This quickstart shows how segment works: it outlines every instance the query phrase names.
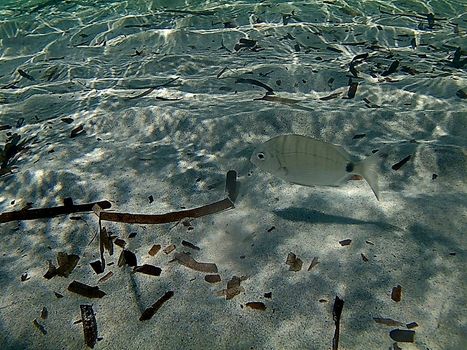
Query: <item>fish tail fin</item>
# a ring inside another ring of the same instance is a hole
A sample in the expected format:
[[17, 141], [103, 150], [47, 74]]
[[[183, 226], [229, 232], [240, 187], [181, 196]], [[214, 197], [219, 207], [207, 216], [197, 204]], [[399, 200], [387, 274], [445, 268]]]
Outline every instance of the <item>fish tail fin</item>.
[[362, 176], [367, 182], [371, 188], [377, 199], [379, 202], [380, 198], [379, 183], [378, 183], [380, 158], [385, 155], [380, 152], [376, 152], [370, 156], [355, 165], [355, 171]]

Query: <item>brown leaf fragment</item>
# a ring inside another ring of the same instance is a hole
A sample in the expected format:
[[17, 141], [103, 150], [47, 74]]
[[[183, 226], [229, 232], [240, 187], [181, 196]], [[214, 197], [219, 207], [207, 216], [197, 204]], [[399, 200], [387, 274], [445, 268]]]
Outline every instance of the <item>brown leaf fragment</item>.
[[43, 277], [47, 279], [51, 279], [52, 278], [56, 275], [57, 275], [57, 269], [54, 264], [53, 264], [51, 260], [48, 260], [49, 267], [47, 272], [45, 273]]
[[338, 93], [334, 93], [324, 97], [319, 98], [319, 100], [325, 101], [337, 98], [338, 97], [341, 95], [341, 92], [336, 92]]
[[409, 155], [397, 163], [392, 166], [392, 169], [396, 171], [400, 169], [403, 165], [409, 161], [411, 157], [411, 155]]
[[83, 326], [84, 338], [86, 345], [93, 348], [96, 343], [98, 334], [97, 329], [97, 324], [95, 316], [92, 306], [84, 304], [80, 305], [81, 313], [81, 318]]
[[294, 253], [290, 252], [287, 257], [286, 262], [289, 266], [289, 271], [294, 271], [296, 272], [301, 270], [302, 268], [303, 263], [301, 259], [297, 257]]
[[142, 273], [154, 276], [160, 276], [162, 269], [153, 265], [145, 264], [141, 266], [136, 266], [133, 271]]
[[193, 244], [192, 243], [185, 240], [181, 240], [183, 241], [181, 242], [183, 246], [188, 247], [192, 249], [197, 250], [199, 251], [200, 249], [199, 247]]
[[339, 243], [341, 246], [345, 246], [350, 245], [352, 240], [350, 239], [347, 239], [339, 241]]
[[68, 287], [68, 291], [90, 298], [101, 298], [106, 295], [106, 293], [100, 290], [98, 286], [91, 286], [81, 283], [77, 281], [72, 281]]
[[250, 308], [257, 310], [265, 311], [266, 309], [266, 305], [262, 302], [247, 302], [245, 305]]
[[34, 318], [33, 322], [34, 326], [44, 335], [48, 334], [47, 333], [47, 332], [43, 325], [39, 324], [39, 323], [36, 318], [35, 320]]
[[161, 249], [161, 245], [157, 244], [156, 244], [152, 246], [148, 253], [149, 255], [154, 256], [155, 256], [160, 249]]
[[121, 253], [118, 262], [118, 266], [121, 267], [125, 265], [125, 264], [132, 267], [137, 266], [137, 260], [136, 255], [132, 252], [126, 249], [123, 249]]
[[165, 254], [169, 254], [176, 249], [176, 246], [173, 244], [170, 245], [163, 249], [163, 251]]
[[225, 191], [232, 202], [235, 202], [236, 199], [238, 194], [237, 177], [237, 172], [234, 170], [229, 170], [226, 175]]
[[390, 338], [397, 342], [407, 342], [414, 343], [415, 331], [409, 330], [393, 329], [395, 330], [390, 331]]
[[73, 138], [85, 133], [84, 128], [84, 127], [82, 124], [73, 129], [72, 130], [70, 134], [70, 138]]
[[186, 253], [175, 253], [174, 258], [181, 264], [187, 267], [200, 272], [208, 273], [212, 273], [216, 274], [218, 271], [216, 264], [212, 263], [202, 263], [198, 262]]
[[142, 321], [148, 320], [152, 318], [154, 314], [158, 311], [163, 304], [171, 298], [173, 297], [174, 293], [173, 291], [168, 291], [159, 299], [152, 305], [148, 308], [144, 310], [139, 320]]
[[206, 274], [204, 278], [206, 282], [213, 283], [217, 283], [221, 281], [221, 279], [220, 275], [216, 274], [208, 274], [207, 276]]
[[78, 255], [72, 254], [68, 254], [64, 252], [60, 252], [58, 253], [57, 254], [57, 261], [59, 265], [59, 266], [56, 271], [57, 275], [60, 276], [64, 277], [68, 277], [71, 272], [73, 271], [77, 264], [79, 260], [80, 259]]
[[386, 318], [374, 317], [373, 318], [376, 323], [383, 324], [389, 326], [401, 326], [404, 324], [401, 322], [397, 321], [390, 318]]
[[272, 298], [272, 292], [266, 292], [265, 294], [264, 292], [264, 297], [270, 299]]
[[313, 268], [314, 267], [319, 264], [318, 257], [314, 257], [312, 260], [312, 261], [308, 269], [308, 271], [311, 271]]
[[124, 248], [126, 244], [126, 241], [122, 239], [118, 238], [117, 237], [114, 241], [114, 243], [118, 246], [122, 248]]
[[362, 252], [361, 254], [362, 259], [364, 262], [368, 262], [369, 260]]
[[399, 302], [401, 301], [402, 293], [402, 289], [400, 285], [395, 286], [397, 287], [393, 287], [391, 295], [391, 299], [394, 301]]
[[113, 276], [113, 272], [111, 271], [108, 272], [108, 273], [98, 280], [98, 283], [102, 283], [105, 282]]
[[416, 322], [413, 322], [406, 324], [406, 326], [408, 329], [412, 329], [418, 327], [418, 324]]
[[43, 307], [40, 314], [41, 319], [45, 319], [44, 320], [48, 318], [48, 309], [45, 307]]

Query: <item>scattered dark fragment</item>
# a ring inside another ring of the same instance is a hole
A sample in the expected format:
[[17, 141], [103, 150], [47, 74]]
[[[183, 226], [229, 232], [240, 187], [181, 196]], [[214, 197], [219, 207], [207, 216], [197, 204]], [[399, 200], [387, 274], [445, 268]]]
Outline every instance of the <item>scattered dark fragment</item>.
[[262, 311], [266, 310], [266, 305], [264, 303], [260, 302], [247, 302], [245, 305], [250, 308], [257, 310], [261, 310]]
[[410, 343], [414, 342], [415, 332], [416, 331], [408, 330], [395, 329], [395, 330], [390, 331], [390, 338], [397, 342], [410, 342]]
[[84, 305], [80, 305], [81, 313], [81, 317], [83, 325], [84, 337], [86, 345], [93, 348], [96, 343], [98, 334], [97, 329], [97, 324], [94, 312], [91, 305], [82, 304]]
[[350, 73], [355, 77], [358, 78], [358, 71], [356, 70], [354, 61], [352, 61], [349, 65], [349, 69]]
[[69, 291], [86, 297], [93, 298], [101, 298], [106, 295], [106, 293], [100, 290], [98, 286], [91, 286], [81, 283], [77, 281], [73, 281], [68, 287]]
[[286, 262], [289, 266], [289, 271], [294, 271], [296, 272], [301, 270], [302, 268], [303, 263], [301, 259], [297, 257], [294, 253], [290, 252], [287, 257]]
[[383, 324], [389, 326], [401, 326], [404, 324], [401, 322], [397, 321], [390, 318], [385, 318], [373, 317], [373, 318], [376, 323]]
[[319, 299], [320, 304], [321, 303], [325, 303], [329, 301], [326, 299]]
[[409, 161], [411, 157], [411, 155], [409, 155], [397, 163], [392, 166], [392, 169], [396, 171], [400, 169], [403, 165]]
[[72, 130], [70, 134], [70, 138], [73, 138], [80, 135], [81, 134], [85, 133], [84, 128], [84, 127], [82, 124], [73, 129]]
[[45, 307], [43, 307], [41, 311], [40, 317], [42, 318], [40, 319], [45, 319], [43, 320], [47, 319], [48, 315], [48, 309]]
[[70, 220], [74, 220], [77, 221], [82, 220], [84, 221], [82, 217], [80, 216], [70, 216], [69, 218]]
[[51, 279], [52, 278], [56, 275], [57, 275], [57, 268], [53, 264], [51, 260], [48, 260], [49, 267], [47, 272], [45, 273], [43, 277], [47, 279]]
[[418, 324], [416, 322], [413, 322], [406, 324], [406, 326], [408, 329], [412, 329], [418, 327]]
[[202, 263], [198, 262], [186, 253], [175, 253], [174, 258], [181, 264], [187, 267], [200, 272], [209, 273], [217, 273], [218, 271], [216, 264], [212, 263]]
[[10, 125], [4, 124], [6, 125], [0, 125], [0, 131], [7, 130], [12, 128], [12, 126]]
[[257, 41], [255, 40], [245, 38], [241, 38], [240, 37], [239, 42], [242, 44], [248, 47], [254, 47], [257, 43]]
[[450, 252], [449, 254], [450, 256], [454, 256], [457, 254], [454, 252]]
[[234, 203], [238, 195], [237, 176], [237, 172], [234, 170], [229, 170], [226, 175], [225, 191], [227, 194], [228, 198], [230, 198]]
[[400, 63], [398, 60], [396, 60], [392, 62], [388, 69], [381, 74], [383, 76], [387, 76], [395, 72], [396, 72], [397, 69]]
[[145, 310], [144, 311], [141, 316], [139, 320], [142, 321], [148, 320], [152, 318], [155, 313], [159, 310], [162, 305], [172, 297], [173, 297], [174, 293], [173, 291], [168, 291], [158, 300], [151, 306]]
[[461, 61], [460, 59], [462, 54], [461, 48], [459, 46], [455, 51], [453, 57], [453, 59], [450, 65], [456, 68], [462, 68], [462, 67], [466, 62], [467, 60], [465, 59]]
[[98, 280], [98, 283], [102, 283], [105, 282], [113, 276], [113, 272], [111, 271], [108, 272], [108, 273]]
[[334, 336], [332, 342], [332, 350], [338, 350], [339, 335], [340, 327], [340, 322], [341, 314], [343, 309], [344, 301], [337, 296], [336, 296], [333, 307], [333, 319], [335, 323], [335, 331]]
[[350, 245], [352, 240], [350, 239], [347, 239], [339, 241], [339, 243], [341, 246], [345, 246]]
[[364, 133], [360, 134], [357, 134], [353, 136], [353, 139], [359, 139], [364, 137], [367, 135]]
[[23, 273], [20, 278], [21, 282], [22, 282], [26, 281], [30, 279], [30, 275], [29, 277], [28, 273]]
[[429, 13], [426, 15], [428, 23], [428, 27], [429, 29], [433, 29], [434, 28], [434, 24], [435, 20], [434, 14], [430, 13]]
[[74, 205], [73, 200], [71, 197], [67, 197], [63, 199], [63, 205], [66, 207], [72, 207]]
[[154, 276], [160, 276], [161, 272], [161, 268], [151, 265], [147, 264], [143, 264], [145, 265], [135, 267], [133, 271], [142, 273]]
[[434, 180], [439, 176], [437, 174], [433, 173], [432, 176], [432, 180]]
[[63, 295], [57, 292], [54, 292], [54, 294], [58, 299], [63, 298]]
[[120, 267], [125, 265], [126, 264], [132, 267], [137, 266], [137, 259], [135, 254], [129, 250], [125, 249], [123, 249], [120, 255], [118, 262], [118, 266]]
[[69, 275], [73, 270], [76, 266], [79, 260], [80, 259], [78, 255], [72, 254], [68, 254], [63, 252], [59, 252], [57, 255], [57, 259], [59, 266], [56, 270], [56, 275], [64, 277], [68, 277]]
[[402, 289], [400, 285], [395, 286], [397, 287], [393, 287], [391, 295], [391, 299], [396, 302], [400, 302], [401, 301], [402, 293]]
[[124, 248], [126, 244], [126, 241], [122, 240], [124, 239], [116, 238], [114, 241], [114, 243], [118, 246], [122, 248]]
[[318, 257], [314, 257], [312, 260], [312, 261], [308, 269], [308, 271], [311, 271], [313, 268], [314, 267], [319, 264]]
[[301, 48], [300, 49], [300, 44], [296, 43], [295, 42], [294, 49], [296, 52], [300, 52]]
[[148, 253], [149, 255], [154, 256], [155, 256], [160, 249], [161, 249], [161, 245], [157, 244], [156, 244], [152, 246]]
[[114, 252], [113, 246], [113, 242], [111, 234], [111, 232], [108, 232], [105, 227], [101, 227], [103, 228], [100, 231], [100, 243], [102, 243], [103, 248], [105, 248], [109, 253], [109, 255], [113, 255], [113, 250]]
[[337, 98], [338, 97], [341, 95], [341, 92], [336, 92], [338, 93], [334, 93], [324, 97], [319, 98], [319, 100], [325, 101]]
[[163, 251], [165, 254], [169, 254], [176, 249], [176, 246], [173, 244], [170, 245], [163, 249]]
[[35, 81], [35, 78], [21, 69], [19, 69], [17, 70], [20, 75], [25, 78], [32, 81]]
[[154, 199], [152, 195], [151, 195], [148, 197], [149, 203], [153, 203]]
[[185, 240], [182, 240], [182, 245], [188, 247], [192, 249], [197, 250], [199, 251], [200, 249], [199, 247], [193, 244], [192, 243]]
[[47, 332], [43, 325], [39, 324], [39, 323], [36, 318], [35, 320], [34, 318], [33, 322], [34, 326], [44, 335], [48, 334], [47, 333]]
[[221, 281], [221, 279], [220, 275], [216, 274], [208, 274], [207, 276], [206, 274], [204, 278], [206, 282], [213, 283], [217, 283]]
[[21, 220], [31, 220], [41, 218], [45, 218], [54, 217], [60, 215], [86, 211], [92, 211], [92, 207], [97, 204], [102, 208], [106, 209], [111, 207], [111, 203], [107, 201], [101, 201], [92, 203], [77, 205], [73, 205], [72, 207], [60, 206], [48, 208], [31, 209], [27, 208], [16, 211], [9, 212], [5, 212], [0, 215], [0, 223]]
[[364, 242], [370, 245], [374, 245], [374, 243], [368, 240], [367, 240]]
[[353, 61], [359, 60], [363, 60], [367, 58], [369, 55], [369, 53], [362, 53], [364, 54], [359, 54], [355, 56], [354, 57], [352, 60]]
[[265, 294], [264, 292], [264, 297], [266, 298], [270, 298], [268, 299], [272, 298], [272, 292], [266, 292]]
[[351, 99], [355, 97], [358, 86], [358, 83], [356, 82], [352, 82], [349, 87], [347, 94], [347, 95], [348, 96], [343, 98], [350, 99]]
[[223, 68], [216, 76], [217, 79], [219, 79], [222, 74], [229, 68], [227, 66]]
[[456, 91], [456, 96], [458, 96], [458, 97], [463, 99], [467, 98], [467, 94], [464, 90], [460, 89]]
[[361, 254], [362, 259], [364, 262], [368, 262], [369, 260], [362, 252]]
[[401, 350], [403, 349], [399, 347], [396, 341], [394, 344], [393, 342], [392, 349], [393, 350]]
[[227, 283], [227, 288], [223, 291], [223, 295], [225, 295], [227, 301], [244, 291], [243, 286], [242, 288], [240, 284], [242, 280], [240, 277], [234, 276]]
[[70, 124], [74, 121], [73, 118], [65, 117], [60, 119], [62, 120], [60, 121], [66, 122], [64, 123]]
[[90, 264], [92, 268], [95, 272], [97, 274], [103, 273], [105, 269], [105, 266], [103, 266], [100, 260], [96, 260], [98, 261], [91, 262]]
[[267, 232], [271, 232], [276, 229], [275, 226], [273, 226], [267, 230]]
[[274, 92], [272, 88], [265, 84], [257, 80], [249, 78], [239, 78], [234, 82], [237, 83], [246, 83], [255, 85], [263, 88], [267, 90], [267, 94], [274, 94]]
[[137, 234], [137, 232], [132, 232], [127, 236], [130, 238], [134, 238]]

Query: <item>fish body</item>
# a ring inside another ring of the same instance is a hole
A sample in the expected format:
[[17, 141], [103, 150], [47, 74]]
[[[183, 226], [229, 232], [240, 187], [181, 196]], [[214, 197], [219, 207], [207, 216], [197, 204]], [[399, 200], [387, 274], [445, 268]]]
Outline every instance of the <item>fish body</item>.
[[377, 168], [380, 155], [376, 153], [361, 161], [355, 160], [345, 149], [340, 146], [300, 135], [292, 134], [276, 136], [257, 147], [249, 160], [261, 169], [289, 182], [306, 186], [340, 186], [356, 175], [362, 176], [369, 184], [379, 201], [378, 173]]

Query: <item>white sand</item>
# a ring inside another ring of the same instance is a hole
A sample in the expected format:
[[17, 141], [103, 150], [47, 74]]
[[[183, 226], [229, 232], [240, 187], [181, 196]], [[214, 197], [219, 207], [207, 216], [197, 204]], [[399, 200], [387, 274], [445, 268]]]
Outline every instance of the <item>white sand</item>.
[[[388, 12], [436, 13], [436, 30], [426, 30], [426, 20], [380, 14], [381, 2], [369, 1], [352, 7], [319, 2], [312, 4], [226, 2], [217, 6], [192, 6], [190, 10], [213, 10], [213, 15], [160, 12], [161, 5], [183, 6], [183, 1], [134, 1], [102, 4], [98, 10], [81, 2], [53, 4], [30, 14], [12, 8], [0, 10], [0, 87], [16, 81], [16, 89], [0, 89], [0, 125], [12, 125], [13, 129], [0, 131], [0, 145], [4, 145], [9, 131], [29, 140], [27, 148], [14, 159], [14, 174], [0, 177], [0, 212], [19, 210], [31, 201], [34, 208], [59, 205], [66, 196], [79, 203], [108, 199], [114, 211], [157, 214], [204, 205], [224, 198], [224, 174], [231, 168], [239, 172], [240, 194], [233, 210], [191, 221], [194, 231], [180, 225], [151, 225], [104, 224], [126, 242], [141, 263], [162, 267], [161, 277], [132, 274], [130, 269], [115, 266], [121, 249], [106, 259], [115, 275], [103, 284], [88, 264], [99, 257], [97, 240], [89, 244], [98, 227], [94, 214], [82, 214], [80, 222], [64, 217], [0, 224], [0, 349], [80, 349], [85, 347], [80, 316], [79, 304], [94, 304], [100, 339], [95, 349], [330, 349], [334, 330], [332, 307], [336, 294], [344, 300], [339, 349], [389, 349], [393, 343], [388, 334], [394, 327], [374, 323], [373, 317], [388, 317], [405, 323], [418, 322], [414, 344], [398, 344], [403, 349], [461, 349], [467, 345], [466, 287], [466, 169], [467, 111], [465, 101], [455, 94], [467, 84], [466, 70], [448, 66], [456, 47], [465, 44], [465, 18], [457, 1], [435, 1], [430, 8], [414, 2], [412, 8], [382, 8]], [[378, 202], [365, 181], [352, 181], [340, 188], [311, 188], [292, 185], [257, 170], [247, 161], [256, 144], [282, 133], [299, 133], [341, 145], [360, 158], [384, 146], [389, 156], [381, 167], [382, 201]], [[203, 274], [169, 261], [174, 257], [160, 252], [154, 258], [147, 254], [153, 244], [175, 244], [178, 251], [191, 251], [180, 244], [184, 238], [202, 248], [191, 255], [199, 261], [216, 263], [223, 281], [215, 286], [205, 282]], [[43, 279], [48, 263], [60, 251], [81, 256], [78, 266], [68, 278]], [[360, 74], [358, 90], [354, 99], [318, 100], [334, 92], [348, 93], [348, 65], [355, 55], [368, 52], [371, 57], [356, 67]], [[276, 96], [303, 100], [293, 105], [258, 100], [266, 90], [253, 85], [234, 83], [238, 77], [258, 80], [274, 88]], [[98, 286], [108, 294], [101, 299], [89, 299], [66, 291], [72, 280]], [[241, 284], [246, 291], [228, 301], [216, 295], [233, 275], [249, 277]], [[138, 321], [142, 311], [170, 289], [175, 295], [148, 321]], [[386, 82], [380, 74], [396, 59], [419, 72], [413, 76], [398, 69]], [[255, 39], [263, 51], [232, 51], [239, 38]], [[291, 251], [304, 261], [302, 272], [290, 272], [284, 260]], [[127, 99], [178, 76], [178, 80], [141, 98]], [[263, 301], [268, 308], [263, 312], [243, 307], [249, 301]], [[402, 285], [402, 302], [391, 301], [391, 289]], [[266, 23], [251, 26], [247, 17], [252, 12]], [[408, 155], [413, 157], [396, 172], [391, 166]], [[82, 124], [86, 133], [70, 139], [70, 131]], [[282, 25], [282, 14], [293, 13], [299, 18]], [[36, 317], [48, 332], [44, 336], [32, 324]], [[37, 80], [29, 81], [17, 73], [19, 67]], [[321, 262], [310, 272], [306, 270], [314, 256]], [[44, 305], [50, 311], [46, 321], [38, 318]], [[341, 247], [338, 241], [351, 238], [351, 246]], [[364, 98], [382, 108], [366, 108]], [[417, 49], [409, 47], [412, 36], [418, 41]], [[383, 46], [379, 51], [366, 48], [371, 44]], [[31, 277], [23, 283], [19, 279], [23, 272]], [[367, 137], [353, 140], [353, 135], [362, 133]], [[228, 20], [238, 27], [223, 28]], [[457, 34], [450, 23], [459, 23]], [[364, 41], [363, 45], [340, 45]], [[272, 291], [272, 300], [262, 296]], [[58, 300], [53, 291], [65, 295]], [[61, 119], [74, 118], [70, 125]], [[228, 67], [218, 80], [216, 74]], [[25, 123], [15, 128], [20, 117]], [[156, 97], [180, 100], [165, 101]]]

